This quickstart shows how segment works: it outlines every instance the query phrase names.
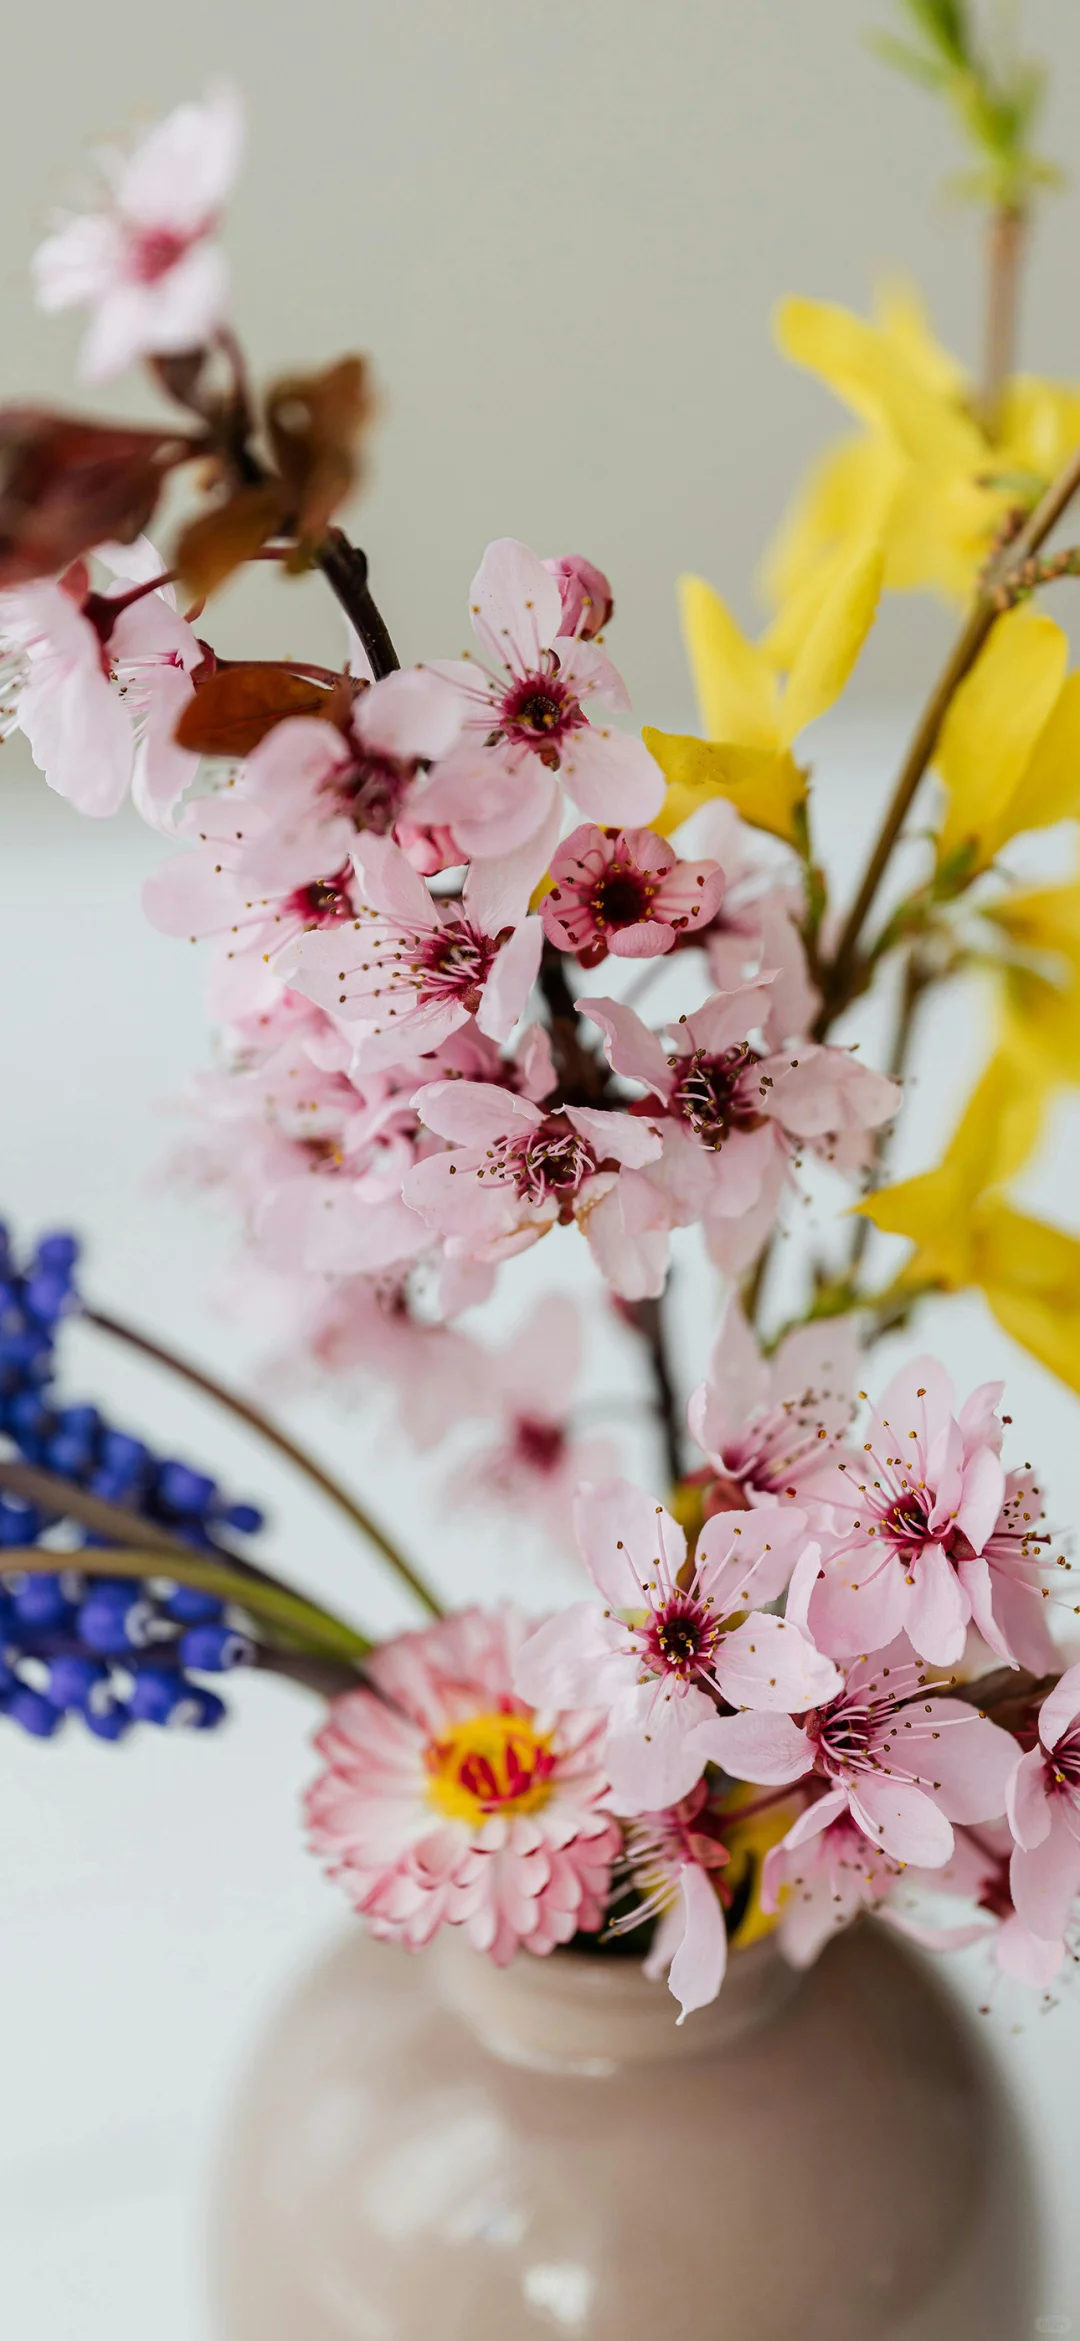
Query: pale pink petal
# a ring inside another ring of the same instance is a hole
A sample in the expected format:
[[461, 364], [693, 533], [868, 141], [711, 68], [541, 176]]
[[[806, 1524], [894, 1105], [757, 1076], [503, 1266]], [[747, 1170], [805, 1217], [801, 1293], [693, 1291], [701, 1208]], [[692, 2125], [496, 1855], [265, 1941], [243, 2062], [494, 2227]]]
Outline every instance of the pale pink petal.
[[664, 1289], [668, 1269], [669, 1223], [646, 1176], [625, 1169], [597, 1199], [592, 1199], [601, 1182], [589, 1182], [592, 1191], [583, 1210], [579, 1202], [576, 1215], [598, 1267], [613, 1293], [627, 1301], [658, 1297]]
[[[777, 1599], [786, 1588], [806, 1542], [807, 1515], [798, 1508], [726, 1509], [706, 1521], [697, 1540], [696, 1557], [698, 1577], [703, 1593], [721, 1616]], [[812, 1565], [818, 1562], [818, 1548], [811, 1545]]]
[[517, 675], [531, 673], [538, 667], [542, 653], [555, 642], [561, 624], [562, 602], [558, 584], [535, 553], [517, 539], [503, 538], [488, 545], [470, 589], [470, 606], [474, 631], [484, 653], [498, 664], [508, 665]]
[[615, 1609], [636, 1609], [649, 1605], [649, 1587], [671, 1587], [686, 1557], [686, 1533], [654, 1498], [624, 1479], [616, 1479], [596, 1485], [579, 1487], [574, 1500], [574, 1526], [581, 1553], [599, 1590]]
[[605, 1707], [635, 1680], [638, 1670], [621, 1623], [603, 1613], [594, 1601], [577, 1602], [539, 1625], [522, 1644], [514, 1667], [514, 1686], [518, 1695], [535, 1707]]
[[425, 1125], [445, 1138], [482, 1150], [517, 1125], [523, 1129], [539, 1127], [544, 1117], [532, 1102], [494, 1084], [455, 1079], [426, 1084], [417, 1091], [411, 1102]]
[[732, 1704], [764, 1711], [803, 1712], [828, 1701], [843, 1689], [843, 1680], [833, 1662], [818, 1651], [796, 1626], [782, 1618], [755, 1612], [741, 1625], [722, 1637], [714, 1664], [715, 1677], [725, 1698]]
[[956, 1524], [967, 1538], [976, 1554], [980, 1554], [993, 1532], [1005, 1494], [1005, 1474], [996, 1452], [985, 1446], [977, 1450], [964, 1469], [962, 1497], [956, 1514]]
[[399, 846], [389, 837], [368, 832], [358, 835], [353, 849], [352, 860], [366, 900], [373, 908], [405, 926], [423, 932], [436, 931], [440, 923], [437, 910], [422, 877], [417, 873]]
[[754, 1410], [767, 1402], [770, 1389], [770, 1373], [748, 1324], [736, 1293], [728, 1298], [710, 1359], [708, 1377], [691, 1396], [687, 1417], [691, 1435], [706, 1454], [719, 1463], [735, 1434]]
[[1015, 1980], [1036, 1989], [1047, 1989], [1065, 1961], [1066, 1947], [1064, 1940], [1050, 1941], [1042, 1940], [1025, 1925], [1015, 1912], [1001, 1923], [995, 1940], [995, 1959], [1001, 1971]]
[[813, 1766], [813, 1749], [804, 1732], [799, 1729], [786, 1712], [747, 1712], [729, 1716], [714, 1716], [699, 1728], [698, 1742], [710, 1760], [720, 1765], [731, 1777], [765, 1785], [784, 1785], [804, 1776]]
[[578, 994], [575, 1004], [580, 1012], [597, 1025], [604, 1035], [605, 1053], [613, 1069], [625, 1078], [639, 1082], [665, 1099], [672, 1088], [672, 1075], [662, 1043], [632, 1009], [612, 998]]
[[837, 1131], [863, 1130], [880, 1126], [897, 1112], [903, 1095], [898, 1085], [842, 1050], [799, 1041], [791, 1053], [770, 1057], [765, 1061], [774, 1085], [762, 1109], [798, 1135], [811, 1138]]
[[[968, 1824], [995, 1820], [1005, 1812], [1009, 1785], [1016, 1769], [1017, 1747], [1011, 1735], [958, 1700], [942, 1697], [923, 1703], [932, 1707], [932, 1715], [900, 1715], [898, 1733], [886, 1743], [889, 1749], [899, 1750], [924, 1781], [930, 1780], [942, 1809], [951, 1821]], [[910, 1733], [904, 1728], [907, 1721], [913, 1722]]]
[[849, 1790], [850, 1812], [871, 1841], [894, 1859], [928, 1868], [941, 1867], [949, 1858], [954, 1844], [952, 1826], [928, 1794], [915, 1785], [878, 1774], [863, 1773]]
[[539, 969], [543, 937], [543, 930], [539, 917], [526, 918], [498, 953], [487, 981], [477, 1019], [480, 1030], [497, 1041], [505, 1042], [524, 1011]]
[[1048, 1834], [1038, 1845], [1030, 1848], [1016, 1847], [1011, 1857], [1010, 1876], [1012, 1896], [1019, 1918], [1039, 1939], [1056, 1942], [1065, 1936], [1073, 1914], [1073, 1908], [1080, 1885], [1080, 1846], [1069, 1830], [1060, 1811], [1054, 1809]]
[[640, 739], [607, 727], [588, 725], [570, 734], [561, 761], [561, 776], [568, 792], [585, 816], [602, 824], [618, 826], [648, 823], [659, 811], [666, 791], [663, 775]]
[[668, 1977], [669, 1990], [680, 2003], [680, 2025], [689, 2013], [714, 2001], [721, 1987], [727, 1964], [727, 1935], [722, 1905], [708, 1873], [698, 1865], [686, 1863], [681, 1873], [680, 1892], [683, 1911], [683, 1929], [680, 1943], [671, 1961]]
[[358, 738], [369, 748], [406, 762], [441, 758], [449, 753], [460, 731], [463, 709], [460, 696], [439, 676], [422, 668], [396, 672], [377, 681], [355, 701], [351, 722]]
[[962, 1657], [968, 1619], [968, 1607], [962, 1587], [940, 1544], [925, 1545], [913, 1567], [914, 1584], [905, 1586], [904, 1628], [918, 1654], [935, 1664], [950, 1666]]
[[662, 1140], [653, 1125], [644, 1117], [602, 1109], [567, 1107], [567, 1118], [593, 1148], [600, 1162], [610, 1158], [632, 1170], [661, 1158]]
[[1038, 1746], [1019, 1758], [1007, 1789], [1006, 1801], [1009, 1824], [1017, 1844], [1027, 1851], [1041, 1844], [1050, 1834], [1053, 1805], [1047, 1790], [1045, 1757]]
[[1052, 1750], [1067, 1729], [1080, 1715], [1080, 1664], [1075, 1664], [1066, 1670], [1044, 1700], [1039, 1713], [1039, 1733], [1044, 1746]]
[[699, 1049], [710, 1055], [723, 1053], [727, 1048], [744, 1040], [763, 1023], [768, 1011], [771, 979], [759, 979], [730, 993], [715, 993], [698, 1009], [671, 1031], [677, 1048], [686, 1052]]
[[702, 1775], [707, 1760], [696, 1730], [712, 1712], [711, 1701], [694, 1687], [675, 1693], [662, 1684], [651, 1683], [634, 1692], [632, 1707], [628, 1701], [610, 1719], [606, 1749], [606, 1762], [614, 1809], [624, 1814], [658, 1811], [688, 1795]]

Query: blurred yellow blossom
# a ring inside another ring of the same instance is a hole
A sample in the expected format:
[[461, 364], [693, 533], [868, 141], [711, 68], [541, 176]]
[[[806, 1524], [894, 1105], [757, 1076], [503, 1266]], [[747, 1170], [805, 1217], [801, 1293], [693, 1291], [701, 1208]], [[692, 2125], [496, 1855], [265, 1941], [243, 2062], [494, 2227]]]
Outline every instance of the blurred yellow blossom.
[[916, 1248], [897, 1281], [902, 1288], [980, 1289], [1002, 1327], [1067, 1384], [1080, 1392], [1080, 1243], [1073, 1236], [1014, 1208], [1002, 1192], [1035, 1151], [1044, 1126], [1050, 1086], [1036, 1066], [1003, 1049], [990, 1063], [970, 1101], [941, 1164], [932, 1172], [881, 1190], [857, 1207], [881, 1231], [909, 1237]]
[[983, 914], [1003, 935], [1012, 956], [1000, 966], [1003, 1046], [1040, 1079], [1080, 1085], [1080, 880], [1060, 886], [1015, 892], [998, 902], [983, 906]]
[[776, 333], [783, 353], [818, 376], [852, 410], [862, 429], [824, 452], [799, 491], [767, 556], [763, 582], [777, 615], [773, 638], [782, 652], [791, 627], [799, 625], [808, 594], [821, 591], [838, 556], [873, 539], [885, 547], [885, 586], [893, 590], [932, 589], [957, 604], [968, 599], [1002, 520], [1013, 509], [1030, 507], [1080, 441], [1080, 389], [1025, 376], [1011, 380], [999, 401], [996, 433], [992, 439], [978, 418], [964, 370], [935, 340], [917, 293], [893, 285], [880, 291], [871, 323], [833, 304], [798, 298], [780, 304]]
[[807, 774], [790, 752], [795, 738], [840, 696], [873, 622], [881, 586], [882, 558], [879, 548], [865, 544], [837, 564], [798, 641], [783, 661], [767, 645], [750, 643], [715, 590], [699, 577], [685, 577], [680, 585], [682, 623], [706, 738], [665, 734], [647, 727], [642, 736], [669, 781], [667, 799], [653, 826], [666, 836], [701, 804], [719, 795], [729, 798], [747, 821], [792, 843], [799, 843]]
[[1012, 836], [1080, 814], [1080, 674], [1066, 675], [1068, 646], [1065, 634], [1048, 616], [1021, 608], [999, 619], [974, 667], [955, 695], [934, 758], [947, 792], [947, 807], [938, 842], [938, 869], [952, 865], [964, 879], [986, 868]]

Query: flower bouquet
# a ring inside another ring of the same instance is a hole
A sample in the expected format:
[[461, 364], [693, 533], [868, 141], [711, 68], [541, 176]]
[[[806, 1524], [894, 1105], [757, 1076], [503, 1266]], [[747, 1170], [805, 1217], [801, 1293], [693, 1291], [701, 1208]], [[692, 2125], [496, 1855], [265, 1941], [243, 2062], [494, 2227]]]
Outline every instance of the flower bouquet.
[[[667, 1978], [680, 2022], [720, 1994], [732, 1955], [767, 1936], [800, 1968], [864, 1910], [943, 1950], [982, 1939], [1002, 1973], [1045, 1993], [1069, 1956], [1080, 1883], [1080, 1665], [1069, 1663], [1070, 1565], [1035, 1467], [1018, 1459], [998, 1382], [961, 1394], [916, 1336], [923, 1298], [978, 1287], [1006, 1331], [1079, 1388], [1080, 1242], [1009, 1200], [1060, 1084], [1079, 1079], [1080, 887], [1020, 887], [1007, 858], [1014, 837], [1080, 819], [1079, 683], [1048, 601], [1080, 557], [1052, 540], [1080, 485], [1080, 390], [1013, 372], [1017, 275], [1044, 166], [1033, 149], [1040, 82], [1025, 59], [989, 57], [962, 0], [908, 0], [909, 33], [890, 53], [957, 107], [990, 209], [988, 354], [978, 385], [938, 344], [913, 294], [888, 293], [873, 323], [806, 299], [780, 309], [781, 348], [836, 389], [857, 426], [815, 469], [769, 556], [769, 624], [753, 642], [703, 579], [680, 587], [702, 736], [635, 730], [609, 644], [613, 589], [595, 562], [500, 539], [484, 552], [469, 592], [470, 650], [403, 664], [340, 510], [359, 484], [376, 401], [361, 357], [254, 388], [230, 318], [220, 222], [243, 142], [239, 100], [219, 86], [104, 162], [100, 204], [58, 222], [33, 263], [40, 304], [86, 310], [85, 379], [144, 366], [159, 412], [145, 427], [20, 406], [0, 414], [0, 621], [4, 729], [20, 729], [47, 784], [92, 818], [132, 802], [164, 843], [145, 913], [165, 934], [207, 942], [216, 1058], [190, 1096], [186, 1165], [233, 1205], [293, 1365], [398, 1393], [403, 1427], [429, 1448], [466, 1422], [479, 1432], [467, 1492], [578, 1544], [582, 1597], [549, 1615], [441, 1603], [400, 1544], [263, 1410], [81, 1296], [74, 1237], [53, 1233], [0, 1261], [0, 1711], [43, 1740], [69, 1718], [117, 1742], [141, 1726], [219, 1726], [219, 1677], [249, 1664], [287, 1675], [325, 1704], [306, 1816], [311, 1841], [371, 1935], [416, 1952], [447, 1929], [499, 1966], [575, 1948]], [[379, 1645], [268, 1564], [258, 1510], [61, 1390], [57, 1347], [72, 1316], [172, 1366], [291, 1459], [409, 1591], [418, 1623]], [[957, 642], [928, 695], [854, 899], [841, 903], [819, 853], [803, 732], [842, 697], [885, 594], [926, 588], [956, 605]], [[575, 1302], [550, 1293], [506, 1346], [486, 1338], [487, 1297], [541, 1239], [641, 1363], [657, 1450], [629, 1480], [574, 1399], [582, 1330]], [[999, 1037], [937, 1166], [892, 1184], [888, 1143], [928, 999], [975, 971], [997, 991]], [[321, 577], [342, 611], [341, 663], [224, 657], [213, 644], [215, 591], [251, 562]], [[689, 1357], [668, 1307], [671, 1254], [715, 1316], [711, 1352]], [[861, 1001], [880, 991], [895, 1025], [883, 1068], [852, 1045]], [[911, 1355], [883, 1382], [874, 1344], [901, 1330]]]

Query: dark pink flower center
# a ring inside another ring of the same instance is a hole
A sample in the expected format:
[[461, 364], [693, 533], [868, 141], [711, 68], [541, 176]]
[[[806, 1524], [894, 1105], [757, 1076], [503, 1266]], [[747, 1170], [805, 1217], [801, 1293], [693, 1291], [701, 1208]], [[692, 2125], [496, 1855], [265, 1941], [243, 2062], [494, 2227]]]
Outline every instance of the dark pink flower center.
[[208, 221], [197, 228], [182, 233], [162, 226], [142, 229], [135, 235], [129, 247], [128, 265], [131, 276], [140, 284], [149, 285], [156, 283], [174, 267], [195, 241], [208, 232], [213, 223]]
[[1074, 1727], [1059, 1740], [1047, 1761], [1054, 1784], [1074, 1797], [1080, 1789], [1080, 1731]]
[[529, 1469], [543, 1475], [553, 1473], [561, 1464], [566, 1448], [566, 1433], [561, 1425], [532, 1417], [517, 1417], [514, 1425], [513, 1440], [515, 1455]]
[[660, 1608], [654, 1609], [647, 1624], [640, 1629], [637, 1645], [654, 1674], [673, 1674], [684, 1683], [708, 1668], [723, 1625], [710, 1606], [692, 1593], [675, 1593]]
[[659, 889], [659, 880], [633, 864], [614, 861], [603, 874], [592, 895], [589, 906], [599, 926], [619, 928], [637, 924], [651, 917], [653, 900]]
[[498, 729], [493, 736], [534, 751], [553, 769], [559, 766], [561, 745], [569, 734], [587, 723], [577, 696], [561, 678], [554, 658], [549, 652], [541, 669], [515, 680], [500, 702]]
[[334, 876], [297, 888], [288, 896], [285, 906], [285, 916], [297, 920], [304, 928], [327, 928], [354, 916], [354, 908], [351, 898], [349, 869], [345, 867]]
[[486, 1162], [478, 1168], [477, 1178], [495, 1184], [512, 1184], [519, 1198], [535, 1206], [554, 1198], [569, 1216], [572, 1198], [598, 1167], [594, 1152], [562, 1112], [554, 1112], [526, 1134], [502, 1137], [489, 1149]]
[[460, 919], [437, 934], [415, 939], [415, 954], [407, 969], [423, 1005], [455, 1001], [474, 1015], [481, 1005], [483, 991], [497, 955], [497, 943], [466, 920]]
[[763, 1119], [759, 1109], [761, 1083], [754, 1076], [762, 1057], [745, 1041], [713, 1056], [698, 1048], [689, 1058], [668, 1060], [681, 1069], [670, 1102], [700, 1144], [711, 1150], [718, 1150], [734, 1130], [750, 1131], [760, 1127]]

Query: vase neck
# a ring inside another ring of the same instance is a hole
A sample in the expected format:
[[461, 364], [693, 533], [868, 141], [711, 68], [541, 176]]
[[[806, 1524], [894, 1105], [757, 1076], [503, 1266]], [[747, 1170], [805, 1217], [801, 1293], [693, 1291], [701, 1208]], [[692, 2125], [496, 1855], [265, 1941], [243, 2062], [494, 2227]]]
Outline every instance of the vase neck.
[[471, 1948], [460, 1930], [446, 1928], [431, 1948], [439, 1996], [492, 2054], [516, 2064], [601, 2078], [624, 2067], [718, 2054], [770, 2018], [790, 1997], [799, 1980], [769, 1938], [734, 1956], [718, 1999], [678, 2024], [676, 2005], [664, 1983], [646, 1979], [639, 1965], [626, 1958], [558, 1951], [542, 1958], [524, 1952], [502, 1969]]

